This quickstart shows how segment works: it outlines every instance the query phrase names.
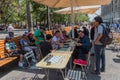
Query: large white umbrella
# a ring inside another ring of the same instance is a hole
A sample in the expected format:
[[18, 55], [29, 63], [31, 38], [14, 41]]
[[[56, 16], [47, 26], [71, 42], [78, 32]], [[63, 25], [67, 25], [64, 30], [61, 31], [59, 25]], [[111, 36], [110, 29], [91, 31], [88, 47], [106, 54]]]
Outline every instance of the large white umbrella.
[[[73, 7], [74, 14], [75, 13], [82, 13], [89, 14], [93, 14], [102, 6], [98, 5], [95, 5], [97, 6], [85, 6], [77, 7]], [[55, 13], [62, 14], [72, 14], [71, 11], [71, 7], [66, 7], [68, 8], [64, 8], [59, 10], [54, 11]]]
[[55, 8], [64, 7], [70, 7], [72, 3], [72, 6], [83, 6], [96, 5], [105, 5], [110, 3], [112, 1], [110, 0], [33, 0], [33, 1], [46, 5], [50, 7], [55, 7], [53, 8], [57, 7]]
[[[72, 29], [74, 25], [74, 15], [73, 6], [83, 6], [96, 5], [106, 5], [111, 3], [111, 0], [32, 0], [34, 1], [48, 6], [51, 7], [57, 8], [62, 7], [71, 7], [72, 19]], [[73, 32], [74, 34], [74, 29], [73, 28]], [[73, 34], [73, 39], [74, 37], [74, 36]]]

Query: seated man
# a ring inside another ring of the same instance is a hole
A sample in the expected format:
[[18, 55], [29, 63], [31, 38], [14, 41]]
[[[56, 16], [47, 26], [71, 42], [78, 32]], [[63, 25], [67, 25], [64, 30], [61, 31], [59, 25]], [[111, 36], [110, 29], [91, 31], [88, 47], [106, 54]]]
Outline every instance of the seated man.
[[30, 42], [30, 46], [35, 46], [35, 41], [33, 37], [33, 34], [32, 33], [28, 33], [28, 35], [27, 35]]
[[54, 50], [59, 49], [60, 45], [60, 31], [56, 31], [52, 39], [52, 46]]
[[19, 49], [18, 50], [16, 45], [8, 35], [6, 38], [5, 48], [11, 57], [12, 56], [19, 56], [20, 57], [19, 64], [18, 63], [19, 67], [23, 67], [23, 63], [22, 63], [24, 52]]
[[32, 51], [32, 50], [29, 45], [30, 43], [26, 35], [24, 34], [23, 33], [22, 38], [20, 41], [21, 46], [23, 50], [27, 52]]
[[46, 35], [46, 40], [43, 42], [41, 42], [41, 51], [44, 58], [48, 53], [50, 53], [52, 49], [52, 45], [51, 42], [52, 36], [49, 34]]
[[82, 30], [78, 31], [78, 33], [79, 39], [77, 43], [76, 41], [76, 52], [73, 54], [76, 55], [75, 58], [86, 60], [87, 59], [87, 55], [89, 51], [90, 47], [90, 42], [89, 37], [84, 34], [84, 31], [80, 31]]
[[[33, 55], [34, 55], [33, 50], [32, 49], [36, 47], [34, 47], [29, 45], [30, 42], [29, 41], [26, 35], [24, 34], [23, 33], [22, 39], [20, 41], [21, 46], [24, 51], [27, 52], [31, 52], [32, 50]], [[36, 62], [35, 57], [36, 56], [33, 56], [32, 57], [33, 62]]]

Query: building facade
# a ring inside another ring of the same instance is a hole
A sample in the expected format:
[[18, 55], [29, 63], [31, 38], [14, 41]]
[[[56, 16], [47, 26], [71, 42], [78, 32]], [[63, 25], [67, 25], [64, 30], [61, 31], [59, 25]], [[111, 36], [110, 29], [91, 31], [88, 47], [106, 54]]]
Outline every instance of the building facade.
[[106, 22], [115, 23], [120, 23], [120, 0], [112, 0], [111, 4], [102, 6], [101, 9], [101, 16], [102, 16], [104, 21]]

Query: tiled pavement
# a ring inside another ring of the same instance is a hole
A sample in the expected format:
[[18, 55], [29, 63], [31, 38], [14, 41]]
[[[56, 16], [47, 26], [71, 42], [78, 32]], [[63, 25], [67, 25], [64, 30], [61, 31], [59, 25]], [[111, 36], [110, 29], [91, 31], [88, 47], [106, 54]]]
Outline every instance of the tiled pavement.
[[[102, 75], [98, 76], [90, 74], [88, 76], [88, 80], [120, 80], [120, 57], [116, 57], [117, 52], [113, 52], [112, 50], [106, 50], [106, 72], [100, 74]], [[29, 80], [36, 74], [34, 73], [39, 73], [38, 77], [39, 76], [41, 78], [43, 78], [43, 80], [46, 80], [46, 78], [44, 74], [44, 70], [28, 69], [22, 69], [16, 68], [8, 72], [5, 72], [5, 75], [2, 71], [0, 74], [0, 80]], [[55, 72], [53, 69], [50, 73], [50, 80], [63, 80], [61, 77], [60, 73], [57, 72], [59, 71]]]

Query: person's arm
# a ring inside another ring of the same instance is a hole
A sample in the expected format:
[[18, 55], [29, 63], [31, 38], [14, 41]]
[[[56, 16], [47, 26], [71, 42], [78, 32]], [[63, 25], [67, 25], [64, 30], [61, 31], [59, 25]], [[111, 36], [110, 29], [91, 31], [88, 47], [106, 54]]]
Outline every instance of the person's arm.
[[7, 43], [6, 42], [5, 47], [6, 51], [9, 53], [13, 52], [13, 50], [10, 50], [9, 44]]
[[94, 44], [98, 43], [100, 39], [101, 39], [103, 35], [102, 34], [98, 34], [98, 36], [94, 42]]
[[23, 48], [25, 46], [23, 40], [21, 38], [20, 43], [20, 44]]
[[99, 42], [103, 35], [102, 36], [103, 31], [103, 27], [102, 26], [98, 26], [98, 30], [96, 31], [98, 31], [98, 35], [95, 41], [94, 40], [94, 44], [97, 44]]
[[77, 46], [81, 46], [81, 47], [85, 48], [90, 46], [90, 41], [88, 37], [85, 37], [84, 41], [85, 39], [84, 43], [77, 43]]
[[52, 41], [52, 44], [58, 44], [59, 46], [60, 42], [58, 41]]
[[44, 40], [40, 40], [35, 36], [33, 36], [33, 38], [35, 41], [42, 42]]

